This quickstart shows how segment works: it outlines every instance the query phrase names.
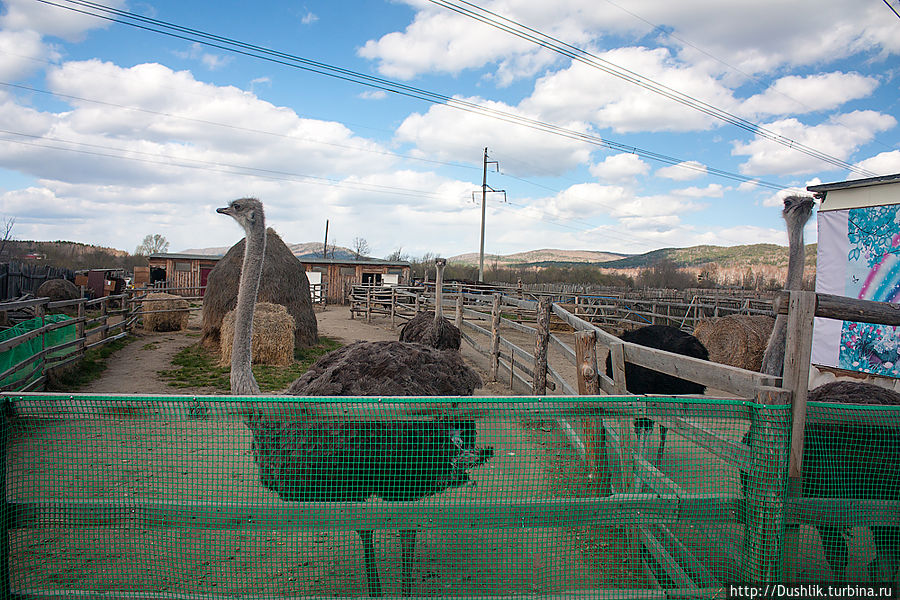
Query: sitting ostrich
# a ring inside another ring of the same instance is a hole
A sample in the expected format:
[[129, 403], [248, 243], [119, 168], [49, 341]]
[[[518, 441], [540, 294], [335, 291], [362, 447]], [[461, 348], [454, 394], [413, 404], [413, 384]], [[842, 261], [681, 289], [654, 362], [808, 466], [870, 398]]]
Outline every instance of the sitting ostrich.
[[[860, 422], [851, 424], [807, 424], [805, 432], [803, 478], [801, 495], [805, 497], [893, 500], [900, 498], [900, 428]], [[810, 217], [815, 203], [813, 198], [806, 196], [790, 196], [784, 199], [783, 217], [786, 223], [789, 241], [789, 259], [785, 290], [799, 290], [802, 284], [805, 253], [803, 228]], [[900, 405], [900, 394], [882, 387], [860, 382], [835, 381], [816, 388], [809, 393], [808, 402], [880, 405]], [[890, 580], [896, 572], [900, 555], [900, 527], [872, 526], [876, 556], [868, 565], [869, 576], [873, 582]], [[826, 558], [835, 576], [841, 580], [847, 579], [848, 549], [840, 527], [832, 525], [817, 525]], [[782, 376], [787, 332], [787, 315], [778, 315], [764, 355], [762, 372], [774, 376]], [[741, 472], [742, 487], [746, 490], [747, 473]], [[749, 432], [741, 440], [747, 445], [751, 436]]]
[[446, 259], [438, 257], [435, 261], [436, 268], [435, 291], [435, 312], [424, 311], [417, 314], [401, 328], [399, 341], [421, 343], [442, 350], [459, 350], [461, 345], [461, 334], [459, 329], [443, 316], [442, 309], [442, 298], [443, 272], [446, 265]]
[[[624, 333], [621, 337], [622, 341], [705, 360], [709, 359], [708, 351], [697, 338], [675, 327], [659, 325], [650, 325]], [[645, 395], [703, 395], [706, 389], [704, 385], [686, 380], [627, 362], [625, 366], [626, 389], [632, 394]], [[635, 431], [640, 441], [652, 431], [654, 421], [642, 417], [634, 420]], [[664, 451], [667, 432], [667, 428], [660, 425], [660, 443], [657, 455], [657, 465], [661, 462]], [[611, 356], [607, 356], [606, 369], [607, 376], [612, 376]]]
[[[262, 483], [285, 501], [324, 501], [361, 502], [374, 495], [388, 501], [413, 501], [468, 483], [468, 471], [492, 457], [493, 449], [475, 446], [476, 428], [473, 420], [381, 421], [306, 419], [281, 420], [256, 409], [250, 411], [245, 421], [252, 434], [252, 449]], [[357, 342], [325, 355], [288, 388], [290, 394], [307, 396], [370, 395], [471, 395], [482, 383], [477, 373], [464, 363], [458, 353], [443, 351], [419, 344], [396, 342]], [[231, 365], [231, 392], [237, 395], [260, 394], [251, 369], [252, 316], [261, 272], [265, 246], [265, 228], [262, 202], [244, 197], [216, 211], [231, 216], [246, 230], [247, 239], [236, 308], [234, 342]], [[358, 530], [363, 545], [369, 596], [382, 596], [376, 565], [372, 530]], [[415, 530], [401, 530], [402, 593], [409, 596], [412, 585], [412, 568], [415, 546]]]

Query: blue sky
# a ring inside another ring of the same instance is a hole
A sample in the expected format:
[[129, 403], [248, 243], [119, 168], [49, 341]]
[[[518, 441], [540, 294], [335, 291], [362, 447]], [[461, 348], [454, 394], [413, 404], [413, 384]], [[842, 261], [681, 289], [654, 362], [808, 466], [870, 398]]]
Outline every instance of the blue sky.
[[[537, 3], [532, 0], [460, 1], [217, 2], [113, 1], [90, 7], [67, 0], [6, 0], [0, 24], [0, 218], [15, 218], [16, 239], [69, 240], [133, 250], [147, 233], [166, 235], [172, 251], [233, 244], [241, 235], [235, 224], [213, 211], [231, 199], [252, 194], [264, 200], [269, 224], [288, 242], [320, 241], [328, 218], [329, 240], [348, 247], [357, 236], [367, 240], [375, 257], [398, 249], [417, 257], [429, 251], [448, 256], [478, 250], [481, 172], [483, 148], [500, 164], [487, 182], [508, 194], [488, 197], [486, 253], [503, 254], [538, 248], [588, 249], [630, 253], [698, 244], [787, 243], [779, 216], [780, 198], [812, 184], [900, 172], [900, 21], [898, 0], [869, 0], [684, 2], [579, 0]], [[72, 8], [101, 14], [103, 6], [326, 64], [447, 97], [476, 108], [474, 113], [393, 93], [74, 12]], [[588, 65], [455, 12], [447, 4], [466, 9], [482, 8], [587, 53]], [[702, 102], [719, 119], [601, 70], [599, 64], [696, 105]], [[567, 132], [561, 136], [507, 121], [520, 118]]]

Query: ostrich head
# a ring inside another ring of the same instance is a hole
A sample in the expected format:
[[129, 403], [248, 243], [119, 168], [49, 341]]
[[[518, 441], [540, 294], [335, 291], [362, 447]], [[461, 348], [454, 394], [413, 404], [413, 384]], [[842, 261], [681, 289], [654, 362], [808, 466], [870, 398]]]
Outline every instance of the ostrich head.
[[242, 198], [231, 201], [227, 207], [217, 208], [215, 212], [230, 216], [238, 222], [248, 235], [253, 231], [258, 230], [260, 224], [264, 224], [264, 213], [262, 204], [258, 199], [252, 198]]

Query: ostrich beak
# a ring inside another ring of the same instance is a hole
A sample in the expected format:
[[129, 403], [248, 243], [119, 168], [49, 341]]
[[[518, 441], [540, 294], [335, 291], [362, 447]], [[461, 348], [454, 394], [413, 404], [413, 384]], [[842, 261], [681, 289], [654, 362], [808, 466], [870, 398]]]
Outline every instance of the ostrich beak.
[[228, 215], [230, 216], [232, 214], [231, 209], [230, 205], [229, 207], [216, 208], [216, 212], [218, 213]]

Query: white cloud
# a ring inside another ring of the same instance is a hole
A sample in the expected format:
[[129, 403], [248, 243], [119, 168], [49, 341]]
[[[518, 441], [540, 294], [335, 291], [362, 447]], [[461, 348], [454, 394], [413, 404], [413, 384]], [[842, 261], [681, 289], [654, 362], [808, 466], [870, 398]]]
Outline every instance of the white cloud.
[[[398, 142], [415, 144], [418, 150], [432, 158], [470, 162], [481, 158], [473, 155], [473, 149], [488, 147], [492, 156], [500, 158], [502, 171], [514, 174], [528, 173], [533, 176], [558, 175], [589, 161], [592, 145], [522, 127], [511, 126], [505, 122], [441, 105], [434, 105], [424, 114], [415, 113], [407, 117], [396, 130], [395, 138]], [[501, 103], [475, 98], [458, 98], [464, 101], [533, 119], [535, 115]], [[577, 131], [585, 131], [583, 124], [569, 122], [562, 125]], [[527, 157], [527, 163], [508, 161], [505, 157]]]
[[[813, 126], [806, 126], [796, 118], [785, 119], [764, 125], [766, 129], [839, 159], [846, 160], [863, 144], [871, 141], [877, 133], [888, 130], [897, 124], [893, 116], [867, 110], [832, 116], [824, 123]], [[749, 175], [778, 174], [799, 174], [815, 172], [828, 167], [822, 161], [781, 144], [759, 137], [748, 143], [735, 143], [732, 152], [736, 156], [750, 156], [740, 167], [740, 172]]]
[[[706, 0], [689, 0], [677, 3], [655, 2], [632, 3], [625, 9], [616, 4], [578, 0], [538, 3], [528, 0], [496, 0], [479, 3], [483, 8], [582, 48], [598, 45], [606, 36], [636, 39], [650, 35], [662, 37], [666, 44], [676, 48], [681, 59], [711, 73], [727, 73], [743, 82], [745, 76], [773, 71], [783, 66], [811, 65], [866, 52], [885, 55], [900, 52], [900, 36], [896, 36], [896, 21], [880, 3], [855, 4], [850, 0], [822, 0], [811, 11], [805, 3], [786, 4], [780, 0], [738, 0], [710, 8]], [[418, 0], [405, 0], [417, 13], [403, 32], [393, 32], [365, 43], [359, 55], [378, 62], [378, 70], [386, 76], [408, 78], [431, 72], [457, 73], [493, 65], [498, 72], [507, 65], [532, 60], [547, 65], [554, 57], [543, 57], [537, 46], [466, 17]], [[660, 33], [647, 20], [675, 33], [672, 37]], [[537, 71], [525, 68], [523, 74]], [[509, 75], [516, 76], [514, 67]]]
[[212, 71], [218, 70], [225, 67], [233, 61], [233, 56], [221, 55], [210, 53], [205, 51], [205, 46], [195, 42], [186, 50], [173, 52], [176, 56], [183, 59], [198, 60], [208, 69]]
[[761, 94], [754, 95], [743, 102], [740, 108], [742, 114], [755, 117], [790, 114], [802, 114], [833, 109], [849, 101], [869, 96], [880, 85], [875, 78], [863, 76], [857, 73], [832, 72], [806, 76], [788, 76], [777, 80]]
[[[718, 121], [701, 112], [687, 107], [661, 95], [582, 63], [574, 63], [567, 68], [549, 74], [537, 80], [532, 95], [520, 103], [523, 109], [540, 114], [544, 120], [576, 119], [590, 122], [601, 128], [610, 128], [617, 132], [652, 131], [682, 131], [705, 130], [717, 125]], [[642, 75], [642, 79], [652, 81], [713, 105], [728, 109], [735, 103], [729, 90], [707, 72], [675, 60], [665, 48], [624, 47], [601, 53], [600, 58]]]
[[[6, 11], [0, 18], [0, 26], [7, 30], [28, 31], [34, 31], [43, 36], [54, 36], [69, 41], [81, 41], [88, 30], [108, 27], [111, 22], [71, 10], [31, 0], [5, 0], [4, 4]], [[104, 4], [113, 8], [123, 8], [124, 0], [112, 0]]]
[[641, 175], [645, 175], [649, 172], [650, 166], [636, 155], [623, 153], [606, 157], [602, 162], [596, 164], [592, 164], [589, 169], [591, 175], [602, 181], [611, 181], [616, 182], [630, 180]]
[[692, 187], [674, 190], [673, 195], [698, 198], [706, 197], [713, 198], [720, 198], [724, 196], [725, 187], [720, 184], [710, 184], [704, 188]]
[[307, 12], [301, 19], [301, 23], [305, 25], [309, 25], [319, 20], [318, 16], [311, 12]]
[[[867, 159], [858, 162], [856, 166], [879, 175], [888, 175], [900, 173], [900, 150], [893, 150], [880, 153]], [[848, 179], [852, 176], [848, 174]]]
[[705, 165], [696, 161], [685, 161], [681, 163], [661, 168], [656, 171], [656, 175], [668, 179], [679, 181], [686, 181], [704, 177], [707, 173], [707, 169]]
[[359, 98], [369, 100], [383, 100], [387, 98], [387, 93], [382, 90], [366, 90], [358, 95]]

